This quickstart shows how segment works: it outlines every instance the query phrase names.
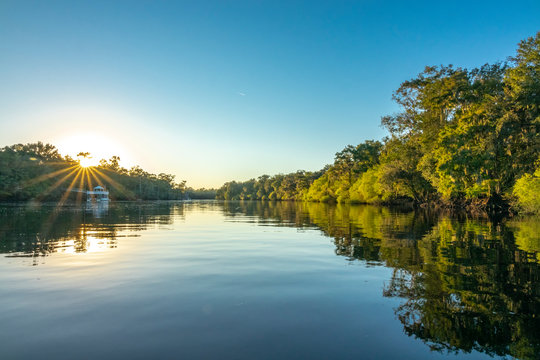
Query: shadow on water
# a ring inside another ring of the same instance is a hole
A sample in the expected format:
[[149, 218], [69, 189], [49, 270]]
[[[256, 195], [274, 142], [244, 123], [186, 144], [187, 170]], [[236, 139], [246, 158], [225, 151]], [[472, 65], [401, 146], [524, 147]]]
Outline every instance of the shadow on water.
[[117, 204], [108, 209], [71, 208], [59, 210], [51, 206], [0, 207], [0, 252], [12, 256], [38, 257], [61, 251], [68, 245], [76, 252], [87, 251], [89, 238], [101, 239], [104, 246], [115, 248], [119, 236], [136, 236], [137, 232], [152, 226], [169, 226], [175, 217], [182, 217], [193, 208], [204, 206], [222, 212], [228, 222], [248, 222], [263, 226], [293, 227], [303, 230], [319, 230], [335, 244], [335, 254], [351, 262], [360, 261], [372, 266], [384, 266], [393, 270], [382, 291], [382, 296], [402, 299], [394, 311], [407, 335], [418, 339], [435, 351], [456, 353], [478, 351], [491, 355], [515, 357], [521, 359], [536, 359], [540, 351], [540, 221], [536, 218], [509, 219], [500, 221], [464, 217], [458, 218], [443, 215], [380, 207], [280, 202], [209, 202], [202, 204], [165, 203]]

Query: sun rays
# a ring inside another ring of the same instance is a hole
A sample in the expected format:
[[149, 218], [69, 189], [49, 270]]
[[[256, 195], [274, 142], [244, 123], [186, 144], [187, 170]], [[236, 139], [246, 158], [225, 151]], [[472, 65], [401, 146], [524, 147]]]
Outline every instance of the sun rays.
[[58, 210], [68, 202], [70, 195], [75, 197], [74, 202], [75, 206], [79, 206], [87, 200], [83, 198], [87, 190], [92, 190], [95, 186], [100, 185], [104, 187], [110, 186], [118, 192], [130, 198], [135, 198], [132, 194], [121, 185], [102, 172], [102, 169], [92, 166], [83, 166], [80, 163], [46, 174], [40, 176], [32, 180], [27, 182], [26, 186], [33, 185], [55, 177], [61, 176], [58, 180], [51, 184], [36, 200], [40, 201], [44, 199], [55, 190], [64, 186], [64, 190], [54, 209], [51, 213], [45, 227], [41, 229], [42, 234], [47, 234], [51, 229], [58, 215]]
[[134, 199], [135, 197], [133, 193], [117, 182], [108, 176], [106, 175], [104, 171], [100, 171], [99, 169], [94, 167], [91, 167], [87, 169], [96, 179], [100, 180], [100, 176], [101, 177], [106, 180], [100, 182], [104, 183], [108, 183], [116, 190], [127, 197], [127, 198]]
[[133, 194], [123, 186], [103, 172], [106, 171], [81, 160], [81, 163], [76, 164], [45, 174], [39, 176], [26, 182], [22, 187], [29, 187], [51, 179], [56, 180], [40, 193], [36, 200], [41, 201], [45, 200], [54, 191], [60, 188], [64, 190], [57, 203], [57, 208], [63, 205], [70, 199], [70, 195], [74, 194], [74, 201], [76, 205], [80, 205], [83, 201], [83, 196], [87, 190], [91, 190], [98, 185], [105, 187], [109, 186], [119, 193], [129, 198], [136, 198]]

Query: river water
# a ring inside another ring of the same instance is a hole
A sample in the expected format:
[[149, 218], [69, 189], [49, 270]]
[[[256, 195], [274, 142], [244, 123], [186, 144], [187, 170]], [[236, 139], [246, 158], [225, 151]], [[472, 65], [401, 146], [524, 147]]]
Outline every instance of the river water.
[[192, 202], [114, 203], [108, 206], [0, 205], [0, 359], [149, 359], [377, 359], [498, 358], [539, 359], [540, 350], [540, 220], [536, 218], [492, 220], [462, 216], [458, 217], [380, 207], [293, 203], [196, 201]]

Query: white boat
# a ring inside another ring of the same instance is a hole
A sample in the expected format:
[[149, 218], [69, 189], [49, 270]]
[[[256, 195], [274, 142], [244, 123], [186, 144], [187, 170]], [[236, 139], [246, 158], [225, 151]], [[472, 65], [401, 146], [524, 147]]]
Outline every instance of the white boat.
[[104, 187], [100, 186], [96, 186], [92, 191], [87, 191], [87, 201], [90, 202], [108, 202], [109, 200], [109, 193]]

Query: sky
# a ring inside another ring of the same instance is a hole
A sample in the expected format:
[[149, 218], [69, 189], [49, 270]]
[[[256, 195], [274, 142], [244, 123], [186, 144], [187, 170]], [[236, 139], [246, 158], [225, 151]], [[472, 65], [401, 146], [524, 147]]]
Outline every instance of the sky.
[[387, 134], [380, 124], [380, 117], [400, 111], [392, 99], [392, 93], [403, 81], [413, 78], [428, 65], [452, 64], [469, 68], [505, 60], [515, 53], [518, 42], [540, 31], [540, 1], [292, 1], [48, 1], [0, 0], [0, 146], [41, 141], [55, 144], [63, 154], [75, 155], [82, 151], [89, 151], [95, 159], [119, 155], [125, 168], [137, 165], [152, 173], [169, 173], [193, 187], [218, 187], [226, 181], [304, 170], [317, 170], [333, 161], [334, 154], [349, 144], [357, 144], [369, 139], [381, 139]]

